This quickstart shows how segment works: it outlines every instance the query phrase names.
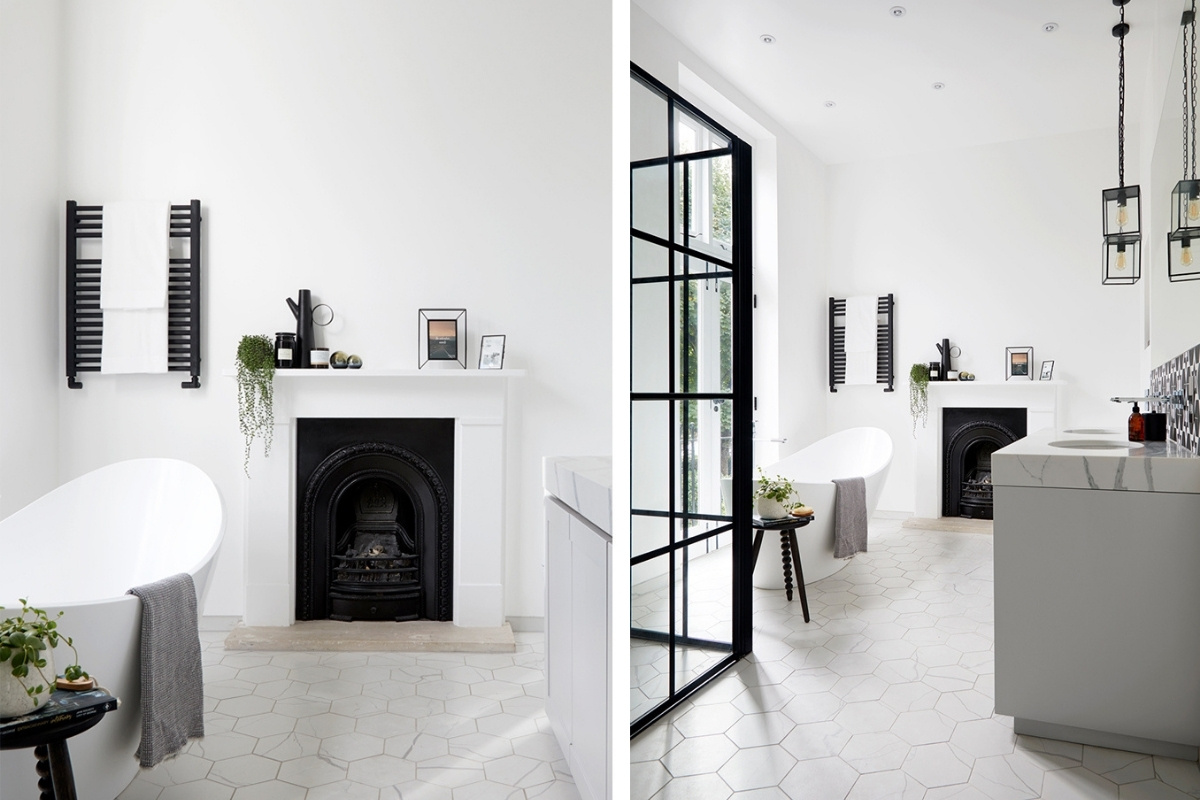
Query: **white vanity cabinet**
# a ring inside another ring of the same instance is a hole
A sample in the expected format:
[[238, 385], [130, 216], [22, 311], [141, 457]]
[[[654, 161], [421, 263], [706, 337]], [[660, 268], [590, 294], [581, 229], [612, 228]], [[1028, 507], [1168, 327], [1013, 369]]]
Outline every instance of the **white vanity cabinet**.
[[1200, 550], [1200, 457], [1168, 442], [1123, 447], [1121, 435], [1109, 436], [1119, 446], [1105, 449], [1093, 440], [1073, 449], [1071, 434], [1034, 434], [992, 454], [994, 484], [995, 704], [997, 713], [1013, 716], [1016, 733], [1196, 760], [1200, 739]]
[[548, 458], [544, 460], [546, 540], [546, 710], [553, 731], [566, 758], [579, 793], [584, 800], [604, 800], [612, 797], [611, 772], [611, 606], [609, 589], [611, 568], [611, 467], [607, 459]]

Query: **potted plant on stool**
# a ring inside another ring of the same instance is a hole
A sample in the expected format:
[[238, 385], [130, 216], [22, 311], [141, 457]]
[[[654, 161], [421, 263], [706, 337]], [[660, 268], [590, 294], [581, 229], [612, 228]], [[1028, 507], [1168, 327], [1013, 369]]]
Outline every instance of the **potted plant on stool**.
[[[30, 713], [42, 705], [56, 686], [56, 676], [52, 650], [63, 640], [74, 655], [74, 662], [64, 672], [65, 681], [73, 682], [90, 681], [86, 672], [80, 667], [72, 639], [61, 634], [56, 623], [62, 614], [61, 610], [53, 619], [43, 610], [29, 606], [25, 599], [21, 599], [22, 607], [20, 614], [0, 620], [0, 664], [4, 665], [0, 670], [0, 718], [7, 718]], [[89, 684], [77, 688], [90, 688]]]
[[791, 481], [778, 475], [773, 479], [768, 479], [759, 467], [759, 477], [754, 494], [758, 516], [763, 519], [781, 519], [788, 516], [793, 504], [788, 502], [793, 496], [793, 487]]

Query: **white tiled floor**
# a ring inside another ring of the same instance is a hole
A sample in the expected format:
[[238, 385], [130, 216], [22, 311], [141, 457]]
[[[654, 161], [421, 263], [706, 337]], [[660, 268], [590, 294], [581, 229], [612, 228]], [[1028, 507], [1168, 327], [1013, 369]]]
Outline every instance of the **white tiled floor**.
[[544, 713], [544, 635], [518, 632], [516, 654], [404, 653], [285, 653], [225, 651], [223, 633], [201, 633], [205, 667], [206, 737], [192, 742], [184, 753], [150, 770], [141, 771], [119, 800], [394, 800], [529, 800], [577, 800], [578, 795]]
[[871, 552], [859, 555], [839, 573], [807, 587], [813, 622], [804, 624], [799, 602], [787, 603], [781, 591], [755, 590], [754, 654], [643, 733], [631, 745], [632, 800], [687, 798], [793, 798], [807, 800], [1013, 800], [1044, 799], [1183, 800], [1200, 797], [1200, 770], [1195, 763], [1014, 735], [1011, 718], [994, 714], [992, 539], [989, 535], [904, 529], [895, 521], [876, 519], [871, 522]]
[[[732, 612], [729, 600], [729, 583], [732, 568], [727, 547], [689, 561], [686, 634], [700, 639], [729, 644], [732, 640]], [[666, 644], [642, 639], [630, 639], [630, 718], [634, 720], [666, 699], [669, 689], [669, 649]], [[670, 620], [671, 584], [665, 574], [631, 586], [631, 627], [665, 633]], [[679, 647], [676, 653], [676, 684], [682, 686], [729, 655], [730, 648]], [[676, 600], [681, 606], [685, 595], [681, 588], [684, 584], [680, 576], [675, 585]], [[677, 630], [685, 630], [680, 609]]]

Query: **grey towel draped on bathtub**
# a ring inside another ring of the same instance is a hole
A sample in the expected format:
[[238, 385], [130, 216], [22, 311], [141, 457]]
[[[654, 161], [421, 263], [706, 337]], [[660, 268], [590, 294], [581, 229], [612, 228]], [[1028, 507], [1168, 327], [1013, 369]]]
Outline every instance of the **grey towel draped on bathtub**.
[[141, 658], [142, 732], [138, 755], [142, 768], [152, 767], [183, 749], [190, 739], [204, 736], [202, 660], [198, 631], [197, 602], [193, 580], [188, 573], [180, 574], [127, 591], [142, 599]]
[[834, 515], [834, 557], [839, 558], [848, 558], [859, 552], [867, 552], [867, 516], [865, 480], [861, 476], [850, 478], [836, 478], [832, 480], [836, 487], [836, 493]]

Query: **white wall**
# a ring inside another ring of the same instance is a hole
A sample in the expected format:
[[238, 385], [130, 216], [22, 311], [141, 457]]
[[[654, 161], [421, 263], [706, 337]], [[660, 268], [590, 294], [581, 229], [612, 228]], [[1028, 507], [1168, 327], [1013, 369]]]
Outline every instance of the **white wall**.
[[60, 3], [56, 0], [0, 0], [0, 297], [5, 298], [0, 323], [0, 377], [0, 513], [1, 519], [53, 488], [57, 482], [57, 387], [65, 382], [60, 367], [61, 334], [57, 314], [59, 224], [64, 212], [59, 202], [59, 43]]
[[67, 478], [117, 459], [154, 455], [186, 458], [214, 476], [226, 505], [228, 528], [205, 613], [230, 616], [242, 612], [243, 483], [234, 380], [220, 373], [231, 367], [239, 336], [295, 328], [283, 299], [306, 287], [338, 313], [324, 343], [361, 355], [368, 367], [415, 368], [418, 307], [467, 307], [471, 362], [481, 333], [507, 333], [506, 366], [530, 370], [511, 399], [516, 418], [508, 453], [514, 502], [508, 513], [506, 614], [539, 617], [543, 612], [542, 455], [606, 454], [610, 449], [610, 209], [611, 19], [606, 5], [531, 0], [417, 2], [238, 0], [66, 0], [63, 28], [65, 87], [63, 198], [94, 202], [124, 198], [202, 199], [204, 207], [204, 387], [184, 392], [177, 378], [86, 375], [82, 391], [59, 390], [62, 471]]
[[829, 291], [836, 296], [895, 293], [897, 326], [896, 391], [888, 395], [874, 387], [844, 387], [827, 399], [830, 430], [870, 423], [888, 430], [897, 449], [880, 509], [910, 512], [914, 508], [912, 423], [908, 410], [908, 373], [912, 363], [939, 360], [936, 343], [947, 337], [963, 351], [953, 366], [976, 373], [979, 381], [1002, 381], [1006, 346], [1033, 346], [1037, 365], [1045, 358], [1055, 360], [1054, 378], [1068, 383], [1061, 392], [1065, 422], [1070, 425], [1123, 425], [1129, 409], [1107, 401], [1110, 396], [1145, 393], [1138, 368], [1142, 349], [1142, 296], [1137, 287], [1101, 286], [1099, 192], [1115, 182], [1115, 129], [975, 147], [936, 154], [832, 166], [828, 172]]
[[704, 61], [702, 55], [692, 52], [635, 4], [631, 8], [631, 60], [721, 122], [752, 146], [754, 160], [755, 290], [758, 300], [755, 322], [755, 390], [759, 400], [756, 428], [759, 439], [787, 438], [786, 444], [776, 447], [768, 441], [756, 442], [757, 460], [765, 465], [826, 435], [823, 389], [825, 378], [825, 309], [827, 305], [824, 265], [826, 168], [815, 156]]

